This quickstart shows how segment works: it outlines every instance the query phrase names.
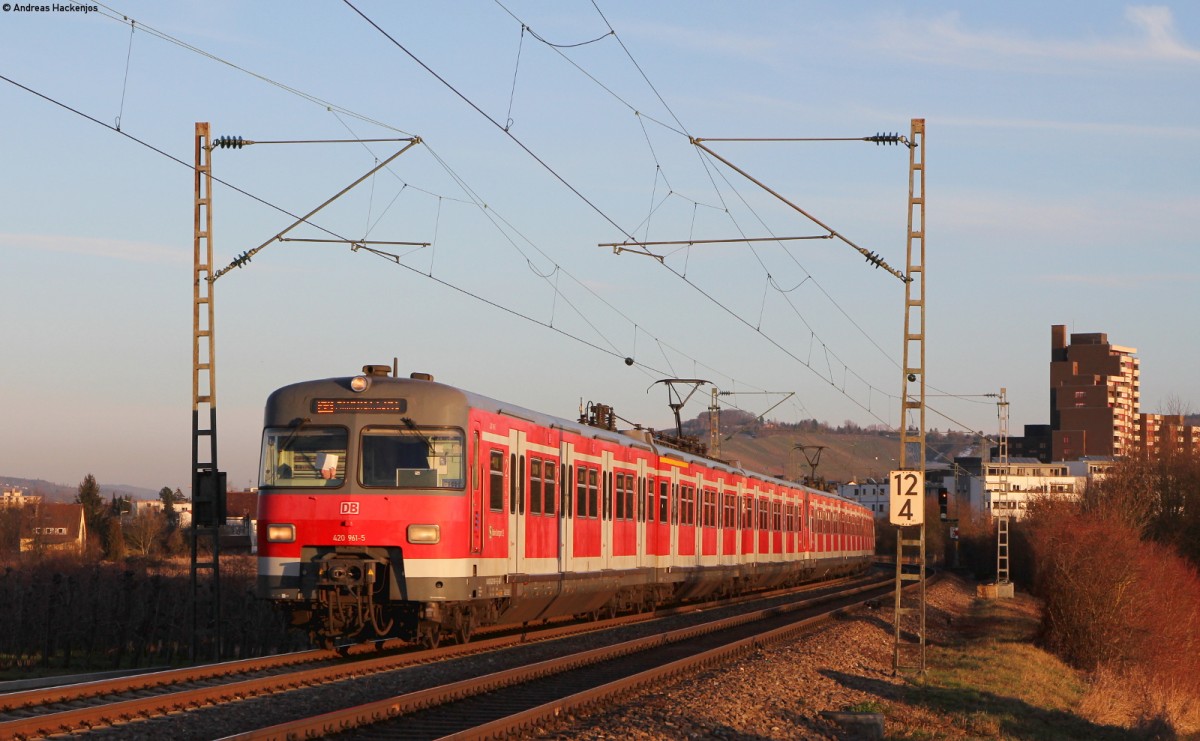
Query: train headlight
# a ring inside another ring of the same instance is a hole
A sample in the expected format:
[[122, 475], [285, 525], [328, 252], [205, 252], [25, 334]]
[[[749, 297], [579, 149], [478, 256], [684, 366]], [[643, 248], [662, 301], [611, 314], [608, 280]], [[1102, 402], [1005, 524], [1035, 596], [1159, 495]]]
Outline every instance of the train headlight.
[[415, 544], [435, 544], [440, 542], [440, 525], [430, 525], [410, 524], [407, 529], [407, 536], [408, 542]]
[[350, 381], [350, 387], [353, 392], [362, 392], [369, 388], [370, 384], [370, 379], [366, 376], [361, 375], [353, 377]]
[[295, 526], [292, 524], [269, 524], [267, 527], [267, 538], [268, 542], [279, 543], [287, 543], [294, 542], [295, 538]]

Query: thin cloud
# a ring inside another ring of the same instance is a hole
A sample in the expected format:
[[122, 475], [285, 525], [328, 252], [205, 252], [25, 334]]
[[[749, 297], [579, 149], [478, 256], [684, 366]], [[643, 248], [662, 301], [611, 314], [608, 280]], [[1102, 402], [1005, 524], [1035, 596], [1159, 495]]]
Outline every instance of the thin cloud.
[[896, 53], [932, 61], [986, 65], [1023, 59], [1033, 63], [1043, 63], [1049, 60], [1110, 64], [1137, 61], [1200, 64], [1200, 50], [1180, 38], [1170, 8], [1160, 6], [1132, 6], [1126, 9], [1125, 18], [1131, 26], [1131, 33], [1123, 37], [1081, 40], [1065, 39], [1039, 39], [1010, 32], [979, 30], [966, 26], [957, 12], [931, 19], [915, 20], [894, 17], [879, 26], [880, 32], [873, 45]]
[[1196, 219], [1194, 204], [1188, 197], [1165, 198], [1154, 196], [1136, 197], [1120, 193], [1051, 197], [1034, 194], [1014, 194], [965, 188], [943, 197], [936, 205], [935, 218], [941, 228], [959, 234], [984, 236], [1011, 244], [1010, 249], [1018, 249], [1023, 244], [1034, 250], [1040, 244], [1055, 244], [1061, 248], [1078, 250], [1121, 249], [1130, 244], [1141, 244], [1143, 250], [1168, 249], [1190, 249], [1194, 241]]
[[623, 24], [619, 30], [622, 34], [638, 35], [652, 40], [656, 43], [691, 50], [762, 61], [780, 45], [777, 40], [764, 36], [751, 36], [740, 34], [715, 32], [703, 29], [664, 24], [631, 23]]
[[929, 116], [940, 126], [958, 126], [962, 127], [1019, 130], [1058, 131], [1068, 133], [1086, 133], [1103, 135], [1186, 139], [1191, 138], [1200, 138], [1200, 126], [1165, 126], [1119, 123], [1106, 123], [1037, 119], [960, 117], [952, 116], [939, 117]]
[[1083, 275], [1074, 274], [1040, 275], [1034, 277], [1034, 282], [1060, 285], [1067, 284], [1104, 287], [1145, 288], [1170, 285], [1189, 284], [1200, 282], [1200, 275], [1192, 273], [1154, 274], [1141, 275], [1125, 273], [1118, 274], [1105, 274]]
[[107, 238], [41, 234], [22, 234], [0, 233], [0, 249], [31, 252], [54, 252], [138, 263], [171, 264], [184, 263], [191, 255], [186, 249], [168, 247], [160, 244]]

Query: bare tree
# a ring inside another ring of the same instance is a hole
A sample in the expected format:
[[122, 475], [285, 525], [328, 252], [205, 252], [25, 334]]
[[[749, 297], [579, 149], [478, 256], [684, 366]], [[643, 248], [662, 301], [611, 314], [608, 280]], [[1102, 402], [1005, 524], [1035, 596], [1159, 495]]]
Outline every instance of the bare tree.
[[1176, 394], [1172, 393], [1167, 396], [1160, 406], [1162, 414], [1167, 415], [1189, 416], [1193, 414], [1191, 405]]
[[125, 543], [129, 549], [143, 555], [150, 555], [156, 548], [159, 540], [167, 528], [167, 518], [162, 512], [143, 508], [124, 528]]

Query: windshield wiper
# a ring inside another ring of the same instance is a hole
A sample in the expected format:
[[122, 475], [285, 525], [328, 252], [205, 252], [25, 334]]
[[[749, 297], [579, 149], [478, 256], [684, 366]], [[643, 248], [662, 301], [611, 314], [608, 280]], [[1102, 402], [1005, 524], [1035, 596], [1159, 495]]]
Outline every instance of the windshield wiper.
[[405, 425], [410, 430], [423, 441], [427, 448], [427, 454], [432, 454], [434, 451], [433, 443], [418, 429], [413, 420], [409, 417], [402, 417], [401, 420]]

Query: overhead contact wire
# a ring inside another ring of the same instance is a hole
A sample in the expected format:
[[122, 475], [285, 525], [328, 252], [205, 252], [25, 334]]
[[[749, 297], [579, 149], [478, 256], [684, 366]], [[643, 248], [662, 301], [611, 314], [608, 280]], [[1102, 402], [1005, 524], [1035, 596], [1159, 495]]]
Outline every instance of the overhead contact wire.
[[131, 59], [133, 39], [136, 26], [136, 21], [130, 19], [130, 34], [128, 43], [127, 56], [118, 115], [115, 120], [115, 129], [120, 132], [121, 122], [126, 96]]
[[435, 71], [427, 65], [370, 18], [361, 11], [349, 0], [343, 0], [344, 3], [394, 45], [483, 117], [506, 135], [556, 179], [566, 187], [606, 221], [630, 239], [635, 238], [627, 232], [614, 220], [535, 153], [519, 139]]

